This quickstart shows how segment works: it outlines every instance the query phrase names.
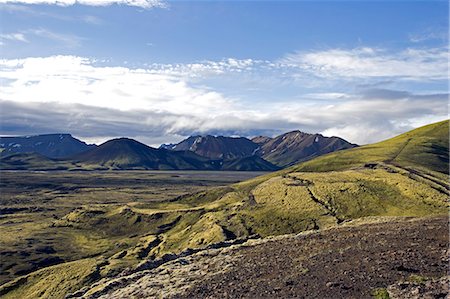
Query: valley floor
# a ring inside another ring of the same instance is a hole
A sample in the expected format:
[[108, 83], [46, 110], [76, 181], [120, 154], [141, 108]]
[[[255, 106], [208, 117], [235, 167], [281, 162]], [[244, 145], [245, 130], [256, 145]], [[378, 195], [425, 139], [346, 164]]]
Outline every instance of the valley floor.
[[151, 270], [142, 271], [110, 281], [101, 282], [93, 288], [78, 295], [87, 298], [161, 298], [374, 298], [445, 298], [448, 292], [448, 218], [443, 216], [430, 218], [408, 218], [396, 217], [366, 218], [348, 223], [329, 229], [248, 241], [240, 245], [234, 245], [227, 248], [205, 250], [189, 256], [176, 259]]
[[118, 251], [116, 243], [125, 239], [133, 243], [137, 236], [137, 231], [114, 232], [114, 236], [103, 231], [96, 231], [96, 223], [84, 231], [70, 227], [55, 227], [54, 222], [72, 211], [85, 207], [95, 207], [98, 213], [127, 205], [155, 203], [218, 186], [226, 185], [261, 175], [261, 172], [191, 171], [100, 171], [80, 172], [58, 171], [0, 171], [0, 252], [0, 285], [19, 277], [50, 266]]

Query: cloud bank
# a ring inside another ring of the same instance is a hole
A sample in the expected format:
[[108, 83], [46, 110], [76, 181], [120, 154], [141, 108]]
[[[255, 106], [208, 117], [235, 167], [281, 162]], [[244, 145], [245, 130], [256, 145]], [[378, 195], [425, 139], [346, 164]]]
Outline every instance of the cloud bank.
[[[360, 144], [369, 143], [391, 137], [419, 125], [447, 118], [448, 93], [444, 92], [415, 93], [407, 90], [368, 87], [336, 92], [323, 92], [320, 88], [313, 92], [271, 101], [255, 98], [250, 102], [245, 102], [238, 96], [218, 91], [205, 83], [212, 76], [230, 76], [238, 81], [242, 73], [263, 73], [268, 71], [270, 76], [280, 73], [280, 68], [285, 68], [288, 75], [295, 76], [300, 73], [292, 71], [292, 66], [285, 66], [279, 62], [229, 59], [191, 64], [167, 65], [151, 65], [140, 68], [132, 68], [121, 66], [106, 66], [94, 59], [75, 56], [53, 56], [32, 58], [0, 60], [0, 76], [2, 84], [0, 91], [0, 107], [2, 114], [0, 121], [0, 133], [4, 135], [21, 135], [60, 132], [68, 132], [89, 141], [100, 142], [113, 137], [128, 136], [152, 145], [176, 141], [193, 134], [239, 135], [243, 136], [272, 135], [298, 129], [312, 133], [321, 132], [327, 136], [336, 135]], [[413, 77], [417, 72], [408, 66], [404, 71], [386, 69], [386, 76]], [[332, 71], [348, 68], [336, 62], [328, 62], [333, 66]], [[382, 70], [373, 64], [366, 64], [378, 75]], [[442, 78], [443, 74], [435, 70], [428, 70], [435, 73], [435, 78]], [[423, 63], [437, 63], [431, 59]], [[310, 60], [309, 64], [318, 63], [317, 60]], [[323, 70], [319, 69], [317, 75], [321, 75]], [[316, 57], [324, 57], [322, 52]], [[430, 68], [422, 65], [422, 70]]]

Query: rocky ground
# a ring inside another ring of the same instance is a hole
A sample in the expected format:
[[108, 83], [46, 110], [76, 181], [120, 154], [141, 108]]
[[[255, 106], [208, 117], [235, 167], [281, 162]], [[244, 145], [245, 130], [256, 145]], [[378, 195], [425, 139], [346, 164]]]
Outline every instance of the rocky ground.
[[80, 292], [76, 295], [87, 298], [267, 298], [445, 298], [448, 291], [448, 218], [444, 217], [411, 219], [399, 218], [367, 219], [353, 223], [344, 224], [339, 227], [321, 231], [308, 232], [297, 235], [288, 235], [259, 240], [249, 240], [243, 244], [230, 246], [225, 248], [205, 250], [188, 256], [178, 258], [151, 270], [143, 270], [107, 281], [102, 281], [86, 291]]

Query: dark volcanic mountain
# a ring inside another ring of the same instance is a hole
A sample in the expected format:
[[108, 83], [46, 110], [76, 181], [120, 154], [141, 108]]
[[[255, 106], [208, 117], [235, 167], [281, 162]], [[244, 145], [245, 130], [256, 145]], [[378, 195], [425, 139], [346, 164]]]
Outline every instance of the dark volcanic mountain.
[[[241, 138], [206, 136], [192, 136], [177, 144], [164, 144], [159, 148], [177, 151], [191, 151], [201, 156], [213, 159], [230, 159], [250, 157], [255, 155], [279, 167], [284, 167], [308, 160], [321, 155], [340, 150], [358, 146], [338, 137], [325, 137], [319, 134], [309, 134], [298, 131], [294, 131], [273, 138], [262, 136], [255, 137], [251, 140], [241, 137]], [[253, 158], [252, 163], [257, 162]], [[263, 160], [258, 160], [264, 164]]]
[[111, 139], [94, 149], [75, 156], [72, 159], [77, 162], [84, 164], [94, 164], [113, 169], [185, 169], [214, 169], [218, 167], [205, 158], [196, 155], [190, 152], [175, 152], [163, 149], [157, 149], [153, 148], [134, 140], [126, 138]]
[[259, 146], [247, 138], [241, 137], [237, 138], [220, 136], [217, 137], [208, 135], [206, 136], [192, 136], [175, 145], [163, 145], [160, 147], [176, 151], [191, 151], [201, 156], [213, 159], [231, 159], [252, 156], [258, 147]]
[[[319, 134], [307, 134], [296, 130], [273, 138], [262, 136], [256, 137], [252, 140], [242, 137], [237, 138], [218, 136], [192, 136], [177, 144], [163, 145], [158, 149], [153, 148], [131, 139], [125, 138], [113, 139], [99, 146], [89, 145], [67, 134], [55, 134], [19, 137], [0, 137], [0, 157], [15, 156], [10, 159], [2, 159], [0, 169], [26, 169], [30, 170], [67, 169], [89, 170], [96, 169], [138, 169], [225, 170], [271, 171], [305, 161], [324, 154], [357, 146], [337, 137], [325, 137]], [[49, 158], [44, 160], [39, 155]]]
[[309, 160], [315, 157], [336, 151], [356, 147], [357, 145], [350, 143], [339, 137], [325, 137], [320, 134], [310, 134], [299, 131], [292, 131], [276, 137], [275, 138], [261, 137], [254, 138], [253, 141], [259, 143], [260, 147], [256, 153], [266, 160], [278, 166], [283, 167], [289, 166], [301, 162]]
[[33, 152], [51, 158], [61, 158], [71, 156], [88, 150], [96, 146], [94, 145], [89, 145], [73, 137], [69, 134], [48, 134], [42, 135], [16, 137], [0, 137], [0, 155], [5, 156], [16, 153], [29, 153]]

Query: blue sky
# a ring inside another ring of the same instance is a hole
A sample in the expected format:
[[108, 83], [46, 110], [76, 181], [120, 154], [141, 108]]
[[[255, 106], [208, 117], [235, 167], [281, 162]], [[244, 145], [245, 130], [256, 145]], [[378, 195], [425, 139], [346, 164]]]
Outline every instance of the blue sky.
[[129, 136], [151, 145], [177, 141], [191, 134], [260, 135], [274, 135], [294, 129], [339, 136], [360, 144], [378, 141], [427, 123], [447, 118], [448, 94], [447, 80], [448, 40], [448, 1], [226, 1], [88, 0], [40, 0], [16, 1], [0, 0], [1, 52], [0, 76], [2, 80], [0, 134], [7, 135], [68, 132], [85, 140], [98, 143], [112, 137]]

